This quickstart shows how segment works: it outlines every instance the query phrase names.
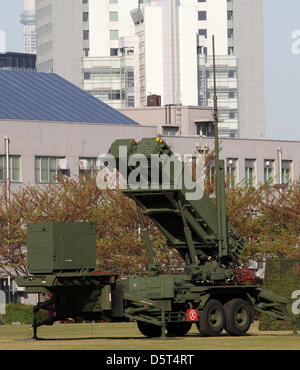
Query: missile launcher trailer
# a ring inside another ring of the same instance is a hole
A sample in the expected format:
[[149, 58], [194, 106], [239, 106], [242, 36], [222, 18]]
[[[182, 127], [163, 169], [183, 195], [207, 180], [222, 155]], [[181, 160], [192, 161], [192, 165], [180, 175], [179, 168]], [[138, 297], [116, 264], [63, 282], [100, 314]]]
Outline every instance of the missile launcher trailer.
[[[149, 273], [144, 276], [119, 276], [113, 273], [99, 273], [95, 271], [96, 258], [95, 225], [91, 223], [45, 223], [28, 225], [27, 234], [28, 261], [29, 275], [17, 277], [17, 285], [26, 287], [26, 293], [44, 293], [50, 297], [46, 301], [38, 303], [34, 308], [33, 330], [36, 339], [39, 326], [70, 318], [81, 320], [98, 320], [114, 321], [135, 320], [141, 333], [148, 337], [185, 335], [195, 322], [202, 336], [216, 336], [225, 329], [229, 335], [242, 335], [246, 333], [254, 319], [254, 310], [266, 313], [282, 320], [290, 321], [294, 318], [287, 313], [287, 307], [289, 300], [255, 285], [242, 285], [235, 281], [234, 271], [244, 247], [244, 240], [229, 223], [225, 213], [218, 219], [217, 205], [203, 193], [202, 199], [188, 200], [187, 189], [174, 186], [173, 175], [169, 189], [165, 189], [161, 182], [153, 189], [148, 178], [148, 186], [141, 189], [126, 188], [121, 191], [136, 202], [141, 222], [143, 236], [149, 259]], [[132, 140], [116, 140], [109, 151], [116, 159], [116, 166], [127, 180], [137, 166], [122, 165], [123, 158], [119, 158], [119, 148], [126, 146], [129, 156], [142, 154], [144, 159], [143, 165], [149, 164], [148, 175], [151, 171], [151, 154], [167, 154], [165, 158], [173, 156], [171, 150], [160, 138], [145, 138], [138, 143]], [[155, 255], [150, 239], [149, 230], [145, 229], [144, 216], [150, 217], [166, 238], [168, 247], [176, 249], [182, 258], [183, 264], [179, 266], [157, 266], [155, 259]], [[38, 322], [37, 314], [40, 309], [45, 309], [50, 313], [47, 319]], [[169, 166], [165, 160], [159, 168], [160, 178]], [[218, 224], [220, 218], [223, 224], [222, 235], [218, 234]]]

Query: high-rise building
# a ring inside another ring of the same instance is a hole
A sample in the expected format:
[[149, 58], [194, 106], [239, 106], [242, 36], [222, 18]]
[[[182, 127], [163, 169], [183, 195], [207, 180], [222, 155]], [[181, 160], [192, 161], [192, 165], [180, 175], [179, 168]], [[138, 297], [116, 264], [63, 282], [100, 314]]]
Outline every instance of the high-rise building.
[[84, 43], [83, 36], [83, 15], [87, 0], [36, 0], [36, 31], [37, 53], [37, 72], [55, 72], [79, 87], [82, 87], [82, 63]]
[[135, 62], [135, 105], [138, 107], [145, 106], [149, 92], [162, 96], [162, 105], [169, 104], [178, 104], [208, 107], [213, 107], [212, 35], [215, 35], [216, 62], [217, 68], [216, 73], [218, 90], [217, 90], [219, 110], [220, 136], [238, 136], [238, 105], [237, 82], [237, 61], [232, 49], [232, 36], [228, 31], [228, 5], [226, 0], [199, 2], [192, 0], [179, 1], [159, 0], [144, 4], [143, 9], [137, 9], [131, 13], [136, 27]]
[[[133, 101], [133, 90], [132, 98], [121, 87], [127, 72], [130, 80], [133, 69], [133, 63], [132, 59], [134, 30], [135, 28], [130, 16], [130, 10], [138, 6], [139, 0], [63, 0], [37, 0], [37, 71], [42, 72], [55, 72], [76, 85], [83, 88], [116, 108], [121, 107], [121, 97], [127, 94], [129, 100]], [[126, 66], [130, 67], [128, 71]]]
[[161, 97], [161, 105], [178, 104], [209, 107], [213, 105], [212, 47], [211, 36], [215, 36], [217, 88], [221, 136], [259, 138], [265, 137], [264, 109], [263, 0], [98, 0], [37, 0], [37, 69], [41, 72], [55, 72], [116, 108], [146, 106], [148, 95], [157, 95]]
[[36, 19], [35, 14], [35, 0], [24, 0], [24, 10], [21, 15], [21, 18], [20, 23], [23, 24], [24, 29], [23, 38], [23, 52], [27, 54], [35, 54], [36, 52], [36, 27], [35, 23]]
[[232, 21], [234, 34], [233, 39], [234, 54], [237, 58], [238, 68], [239, 120], [240, 124], [239, 129], [239, 137], [261, 138], [265, 137], [265, 109], [264, 86], [264, 45], [263, 22], [263, 0], [232, 0], [229, 6], [232, 7], [233, 17]]

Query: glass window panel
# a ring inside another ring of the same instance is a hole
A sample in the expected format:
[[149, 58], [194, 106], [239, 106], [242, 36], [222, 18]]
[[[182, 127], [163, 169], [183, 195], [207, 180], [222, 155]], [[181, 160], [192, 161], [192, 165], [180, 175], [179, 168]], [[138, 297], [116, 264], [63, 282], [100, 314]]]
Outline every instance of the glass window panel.
[[83, 33], [83, 40], [88, 40], [89, 38], [89, 31], [88, 30], [84, 30]]
[[83, 22], [87, 22], [89, 18], [89, 13], [87, 12], [83, 12]]
[[290, 170], [286, 168], [283, 168], [282, 171], [282, 184], [287, 184], [285, 185], [289, 184], [290, 176]]
[[110, 40], [118, 40], [119, 38], [119, 31], [117, 30], [110, 30]]
[[40, 158], [35, 158], [35, 179], [36, 183], [40, 182], [41, 181], [40, 177], [41, 169], [41, 163]]
[[5, 156], [0, 156], [0, 181], [4, 181], [5, 179]]
[[57, 159], [55, 158], [49, 158], [49, 176], [50, 182], [56, 182], [57, 180]]
[[11, 166], [11, 174], [10, 172], [11, 181], [20, 181], [20, 157], [18, 156], [13, 156], [10, 158]]
[[119, 12], [115, 12], [111, 11], [110, 13], [109, 11], [109, 21], [113, 22], [117, 22], [119, 20], [118, 13]]
[[264, 171], [264, 181], [267, 182], [268, 182], [272, 180], [272, 168], [265, 168]]
[[50, 183], [57, 182], [57, 171], [55, 170], [50, 170], [49, 173], [49, 181], [52, 182]]
[[48, 182], [49, 180], [49, 162], [47, 157], [42, 157], [41, 160], [41, 182]]
[[56, 158], [52, 157], [53, 158], [49, 158], [49, 166], [50, 170], [57, 170], [57, 162]]
[[253, 186], [253, 168], [249, 167], [247, 168], [245, 168], [245, 184], [248, 186]]
[[198, 11], [198, 20], [205, 20], [207, 19], [207, 15], [206, 11]]

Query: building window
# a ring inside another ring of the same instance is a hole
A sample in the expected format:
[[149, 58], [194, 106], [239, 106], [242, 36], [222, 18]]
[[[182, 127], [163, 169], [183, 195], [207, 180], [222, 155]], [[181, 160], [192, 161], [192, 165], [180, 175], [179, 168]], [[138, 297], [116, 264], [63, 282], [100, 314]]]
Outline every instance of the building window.
[[118, 40], [119, 38], [119, 31], [117, 30], [110, 30], [110, 40]]
[[38, 183], [57, 183], [58, 181], [58, 176], [63, 173], [63, 169], [60, 167], [60, 163], [59, 161], [65, 158], [57, 157], [46, 157], [42, 156], [40, 157], [35, 157], [35, 182]]
[[211, 137], [215, 135], [214, 126], [212, 122], [196, 122], [197, 135], [202, 136], [206, 136]]
[[199, 36], [205, 36], [203, 37], [207, 38], [207, 29], [199, 29], [198, 32]]
[[88, 0], [83, 0], [83, 2], [82, 0], [83, 4], [87, 4], [88, 2]]
[[234, 89], [229, 89], [228, 97], [231, 99], [236, 98], [237, 91]]
[[234, 47], [228, 47], [228, 55], [234, 55]]
[[[8, 167], [10, 181], [13, 182], [21, 182], [21, 172], [20, 168], [21, 158], [20, 156], [11, 155], [10, 157], [9, 155], [9, 164], [8, 162], [9, 169]], [[7, 173], [6, 156], [1, 154], [0, 159], [0, 181], [6, 181]]]
[[233, 18], [233, 12], [234, 11], [230, 10], [228, 11], [227, 12], [227, 20], [232, 20]]
[[227, 159], [227, 174], [229, 182], [229, 187], [231, 188], [235, 186], [236, 182], [236, 173], [237, 171], [236, 166], [237, 160], [232, 158], [228, 158], [230, 159]]
[[201, 21], [207, 20], [207, 12], [205, 11], [198, 11], [198, 20]]
[[272, 160], [265, 160], [264, 163], [264, 181], [265, 183], [270, 182], [272, 185], [273, 181], [273, 167], [274, 161]]
[[120, 100], [121, 98], [120, 90], [111, 90], [110, 100]]
[[233, 69], [229, 69], [228, 73], [228, 77], [231, 78], [237, 77], [236, 76], [236, 71]]
[[118, 0], [109, 0], [110, 4], [117, 4], [118, 2]]
[[206, 2], [206, 0], [198, 0], [198, 2]]
[[288, 185], [290, 183], [291, 179], [291, 161], [287, 160], [282, 160], [281, 165], [281, 180], [282, 184]]
[[176, 136], [176, 135], [178, 131], [178, 127], [168, 127], [164, 126], [163, 129], [163, 135], [166, 136]]
[[83, 12], [83, 22], [88, 22], [89, 18], [89, 13], [87, 12]]
[[111, 48], [110, 51], [110, 56], [118, 56], [118, 48]]
[[214, 161], [212, 162], [207, 165], [206, 172], [206, 180], [210, 182], [208, 183], [212, 183], [215, 182], [216, 171], [215, 168], [215, 163]]
[[84, 30], [83, 33], [83, 38], [84, 40], [88, 40], [89, 38], [89, 31], [88, 30]]
[[91, 157], [85, 158], [87, 157], [81, 157], [83, 158], [79, 158], [79, 174], [86, 177], [88, 176], [92, 178], [96, 178], [97, 174], [97, 173], [100, 169], [99, 165], [99, 161], [97, 164], [97, 158], [95, 157]]
[[87, 71], [84, 71], [84, 80], [90, 80], [91, 78], [91, 72]]
[[233, 29], [229, 28], [231, 29], [228, 29], [228, 38], [233, 38]]
[[230, 110], [229, 113], [229, 119], [237, 119], [237, 111], [235, 110]]
[[119, 20], [118, 13], [118, 12], [111, 11], [110, 13], [109, 11], [109, 21], [112, 22], [117, 22]]
[[255, 160], [251, 159], [246, 159], [245, 162], [245, 185], [247, 186], [251, 186], [251, 188], [254, 184], [254, 176]]

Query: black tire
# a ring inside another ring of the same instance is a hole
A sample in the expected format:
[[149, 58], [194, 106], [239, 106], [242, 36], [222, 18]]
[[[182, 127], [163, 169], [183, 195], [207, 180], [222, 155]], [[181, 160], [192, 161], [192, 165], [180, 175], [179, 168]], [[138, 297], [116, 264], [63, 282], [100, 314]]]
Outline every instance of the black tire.
[[199, 331], [202, 336], [218, 336], [223, 330], [225, 326], [225, 316], [223, 306], [219, 301], [214, 299], [210, 299], [206, 304], [203, 310], [200, 314], [200, 318], [196, 325], [197, 325]]
[[225, 327], [226, 331], [229, 335], [236, 336], [241, 336], [246, 334], [252, 322], [253, 316], [253, 309], [248, 302], [243, 299], [239, 298], [235, 298], [227, 302], [224, 306], [226, 324]]
[[184, 322], [182, 323], [167, 323], [166, 325], [167, 335], [170, 336], [174, 337], [177, 336], [182, 336], [186, 335], [191, 328], [192, 324], [193, 323], [188, 322]]
[[137, 325], [139, 330], [144, 336], [149, 337], [160, 337], [162, 333], [162, 328], [159, 326], [152, 324], [140, 321], [137, 321]]

